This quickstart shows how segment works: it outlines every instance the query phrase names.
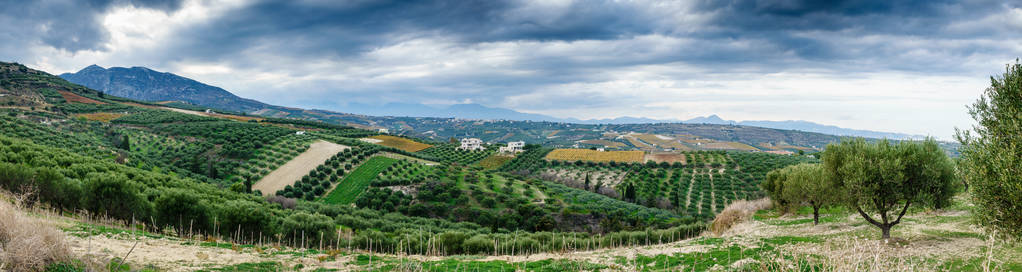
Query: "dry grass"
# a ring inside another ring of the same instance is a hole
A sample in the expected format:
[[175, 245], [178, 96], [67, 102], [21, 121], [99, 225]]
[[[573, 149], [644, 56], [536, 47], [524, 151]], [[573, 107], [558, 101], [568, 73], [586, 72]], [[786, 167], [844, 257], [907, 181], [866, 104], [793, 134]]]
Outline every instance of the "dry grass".
[[381, 142], [377, 142], [377, 144], [385, 146], [397, 148], [406, 151], [411, 152], [415, 152], [423, 150], [433, 146], [428, 144], [418, 142], [408, 139], [394, 136], [386, 135], [377, 135], [370, 137], [372, 139], [381, 140]]
[[545, 158], [549, 160], [575, 161], [579, 160], [583, 161], [606, 162], [612, 161], [619, 162], [642, 162], [644, 155], [644, 151], [607, 151], [603, 152], [586, 149], [557, 149], [550, 152]]
[[63, 233], [40, 220], [27, 217], [16, 206], [4, 201], [0, 201], [0, 261], [0, 271], [41, 271], [49, 264], [57, 262], [68, 261], [71, 255], [68, 244]]
[[733, 226], [752, 216], [756, 211], [770, 208], [772, 204], [768, 197], [752, 201], [744, 200], [736, 201], [727, 206], [724, 210], [717, 215], [713, 221], [710, 227], [711, 232], [718, 236], [722, 234]]
[[80, 117], [84, 118], [88, 120], [106, 122], [110, 122], [111, 120], [119, 118], [125, 115], [121, 113], [98, 112], [96, 113], [89, 113], [73, 115], [76, 117]]

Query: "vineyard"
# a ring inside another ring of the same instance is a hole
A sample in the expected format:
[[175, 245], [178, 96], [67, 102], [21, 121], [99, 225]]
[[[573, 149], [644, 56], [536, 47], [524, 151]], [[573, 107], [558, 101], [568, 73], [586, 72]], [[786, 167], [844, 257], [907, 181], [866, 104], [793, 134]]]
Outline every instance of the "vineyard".
[[432, 145], [427, 144], [415, 141], [410, 139], [399, 137], [387, 135], [375, 135], [368, 138], [379, 140], [381, 141], [375, 144], [396, 148], [409, 152], [416, 152], [432, 147]]
[[572, 161], [615, 162], [643, 162], [644, 155], [644, 151], [599, 151], [587, 149], [555, 149], [545, 156], [547, 160]]

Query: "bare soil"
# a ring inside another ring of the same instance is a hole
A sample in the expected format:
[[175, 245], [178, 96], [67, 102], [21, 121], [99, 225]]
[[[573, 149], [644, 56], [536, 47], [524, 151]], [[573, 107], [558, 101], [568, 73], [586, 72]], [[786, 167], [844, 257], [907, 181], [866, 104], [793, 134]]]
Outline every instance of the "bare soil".
[[251, 187], [254, 190], [259, 190], [265, 195], [272, 195], [277, 191], [283, 189], [288, 185], [291, 185], [316, 167], [322, 164], [335, 154], [350, 148], [347, 146], [341, 145], [321, 140], [317, 140], [304, 152], [268, 174]]

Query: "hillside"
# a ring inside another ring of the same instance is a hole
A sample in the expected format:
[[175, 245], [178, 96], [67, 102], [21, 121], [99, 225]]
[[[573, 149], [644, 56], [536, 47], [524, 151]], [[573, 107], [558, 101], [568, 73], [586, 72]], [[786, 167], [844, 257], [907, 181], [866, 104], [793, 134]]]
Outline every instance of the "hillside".
[[[528, 142], [567, 147], [582, 141], [615, 140], [604, 137], [603, 133], [626, 133], [630, 132], [671, 135], [690, 135], [723, 142], [736, 142], [766, 150], [775, 150], [774, 146], [792, 146], [782, 149], [792, 151], [800, 148], [817, 149], [838, 140], [840, 136], [858, 136], [899, 139], [920, 137], [901, 134], [852, 130], [801, 121], [755, 121], [737, 122], [724, 120], [714, 115], [686, 120], [663, 121], [650, 119], [625, 117], [613, 119], [585, 120], [558, 118], [472, 104], [457, 104], [444, 107], [434, 107], [411, 103], [376, 105], [351, 104], [341, 109], [361, 114], [340, 113], [326, 110], [306, 110], [276, 106], [238, 97], [223, 89], [169, 73], [158, 72], [144, 67], [121, 68], [115, 67], [107, 69], [92, 64], [76, 73], [61, 74], [61, 77], [69, 81], [116, 96], [152, 102], [179, 101], [198, 106], [263, 116], [305, 119], [368, 128], [385, 128], [395, 133], [441, 141], [451, 137], [477, 137], [489, 142], [524, 140]], [[544, 134], [560, 130], [559, 137]], [[621, 141], [632, 148], [641, 149], [643, 147]], [[695, 149], [704, 149], [696, 145]]]

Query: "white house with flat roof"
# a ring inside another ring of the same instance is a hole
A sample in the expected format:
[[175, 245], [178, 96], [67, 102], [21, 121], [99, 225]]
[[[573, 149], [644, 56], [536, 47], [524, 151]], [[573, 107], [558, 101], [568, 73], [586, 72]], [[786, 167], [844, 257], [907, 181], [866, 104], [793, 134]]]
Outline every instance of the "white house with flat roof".
[[517, 141], [515, 142], [510, 142], [504, 147], [500, 147], [499, 150], [500, 153], [517, 153], [522, 152], [524, 147], [525, 143], [524, 141]]
[[478, 150], [482, 150], [485, 148], [482, 146], [482, 142], [480, 139], [476, 138], [464, 138], [460, 140], [460, 145], [459, 149], [473, 151]]

